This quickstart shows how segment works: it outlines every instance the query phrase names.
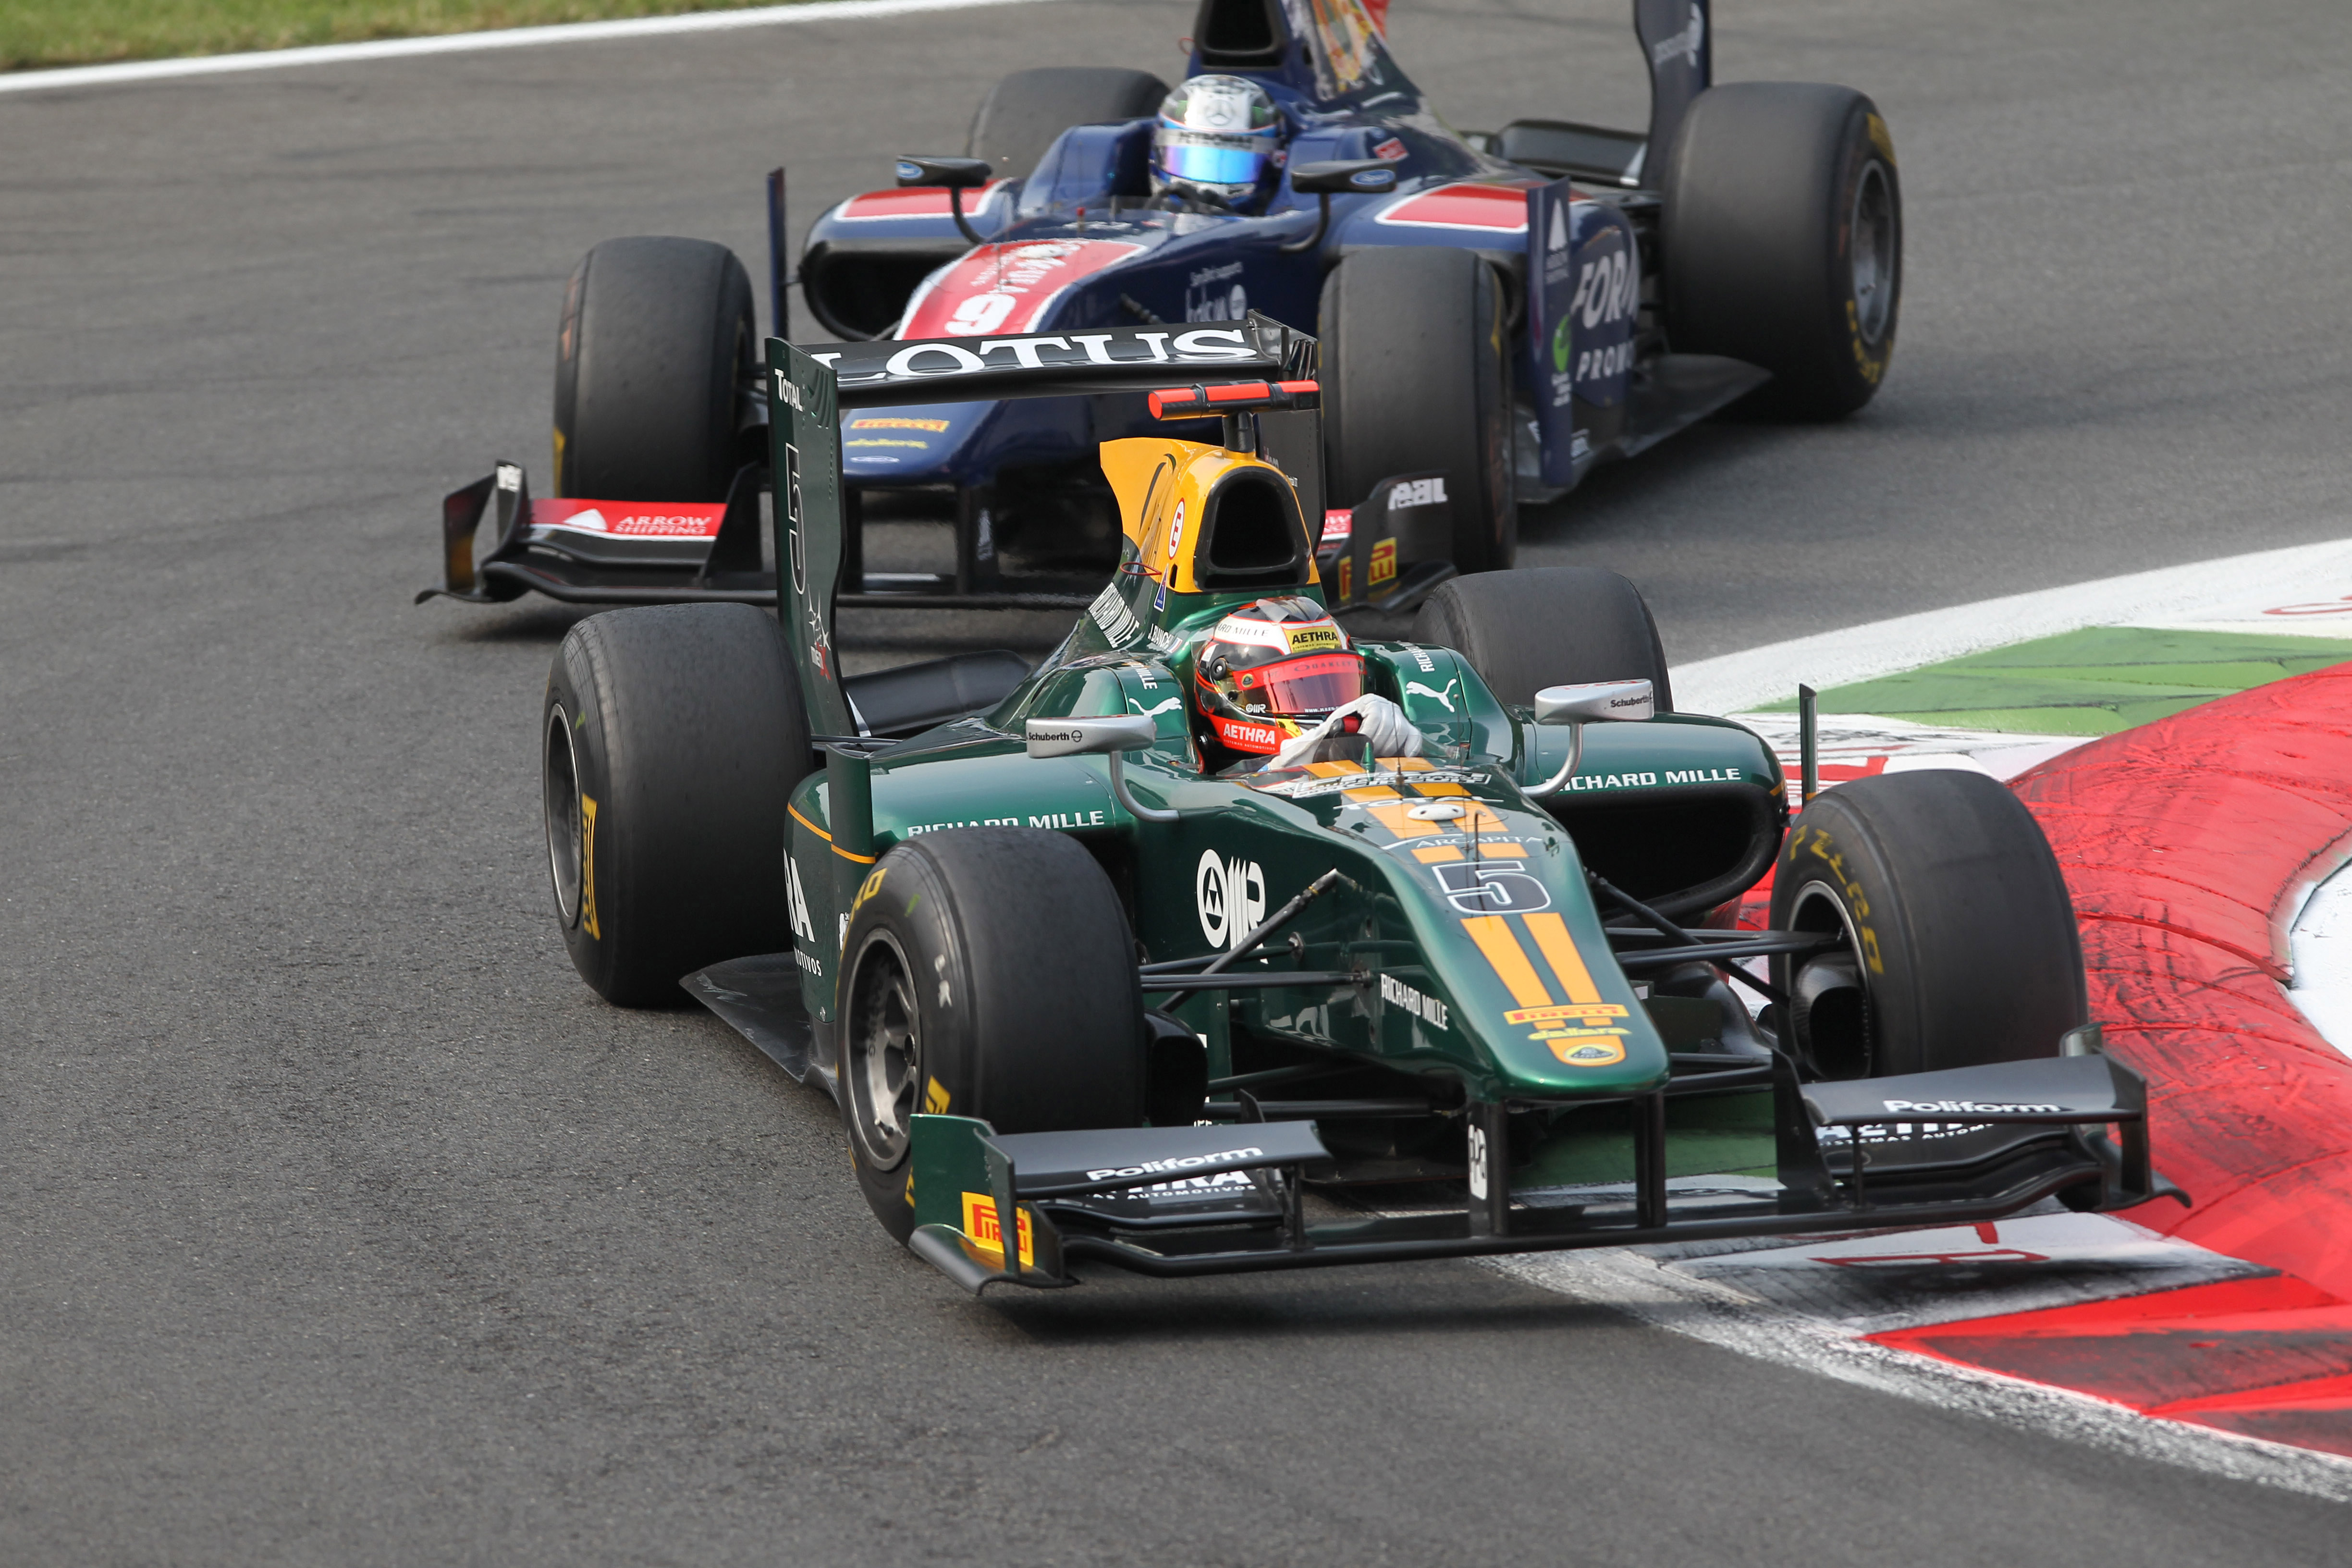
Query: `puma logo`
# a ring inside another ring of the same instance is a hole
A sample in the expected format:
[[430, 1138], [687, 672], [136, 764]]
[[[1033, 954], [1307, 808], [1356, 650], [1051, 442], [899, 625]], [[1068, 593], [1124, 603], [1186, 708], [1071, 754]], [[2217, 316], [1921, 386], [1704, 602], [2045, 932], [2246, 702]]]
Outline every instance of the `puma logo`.
[[1143, 708], [1139, 699], [1129, 698], [1129, 701], [1142, 716], [1153, 717], [1181, 706], [1181, 698], [1171, 695], [1157, 705], [1150, 708]]
[[1442, 703], [1450, 714], [1455, 711], [1452, 693], [1458, 682], [1458, 677], [1449, 680], [1444, 689], [1433, 689], [1420, 682], [1408, 682], [1404, 689], [1408, 695], [1422, 695]]

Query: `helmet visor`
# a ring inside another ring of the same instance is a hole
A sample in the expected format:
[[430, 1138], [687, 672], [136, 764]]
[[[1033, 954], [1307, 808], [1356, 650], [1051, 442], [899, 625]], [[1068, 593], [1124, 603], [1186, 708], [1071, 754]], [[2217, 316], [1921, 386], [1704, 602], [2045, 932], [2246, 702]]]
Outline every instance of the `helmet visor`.
[[1250, 186], [1258, 181], [1267, 155], [1262, 147], [1206, 139], [1196, 140], [1171, 136], [1157, 151], [1160, 174], [1167, 179], [1210, 186]]
[[1240, 704], [1247, 710], [1293, 716], [1324, 714], [1364, 694], [1365, 681], [1363, 660], [1353, 653], [1329, 653], [1297, 657], [1239, 670], [1234, 676]]

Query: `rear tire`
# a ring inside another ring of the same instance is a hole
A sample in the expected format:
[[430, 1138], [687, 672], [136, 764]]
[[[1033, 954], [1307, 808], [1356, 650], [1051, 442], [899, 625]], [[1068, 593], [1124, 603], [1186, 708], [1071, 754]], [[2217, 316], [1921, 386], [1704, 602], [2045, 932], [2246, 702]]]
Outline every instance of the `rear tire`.
[[555, 491], [559, 495], [599, 500], [711, 503], [724, 500], [741, 458], [738, 437], [747, 390], [756, 381], [759, 344], [749, 277], [732, 251], [712, 242], [674, 237], [635, 237], [604, 241], [588, 251], [568, 280], [560, 328], [554, 397]]
[[1529, 568], [1451, 579], [1435, 589], [1418, 614], [1413, 640], [1462, 652], [1500, 702], [1531, 706], [1538, 689], [1558, 684], [1644, 679], [1652, 680], [1658, 711], [1670, 711], [1673, 705], [1667, 667], [1654, 618], [1638, 588], [1619, 574], [1591, 567]]
[[1664, 165], [1663, 226], [1665, 308], [1670, 340], [1677, 352], [1728, 355], [1769, 369], [1775, 378], [1746, 400], [1758, 412], [1786, 417], [1833, 420], [1864, 406], [1882, 385], [1895, 342], [1901, 283], [1900, 186], [1891, 140], [1873, 101], [1852, 89], [1811, 83], [1743, 82], [1709, 89], [1691, 103]]
[[1318, 311], [1329, 505], [1360, 505], [1383, 478], [1423, 469], [1444, 470], [1454, 521], [1453, 562], [1465, 574], [1507, 568], [1515, 558], [1517, 525], [1503, 289], [1492, 268], [1468, 251], [1434, 246], [1366, 249], [1347, 258], [1325, 280]]
[[2056, 1056], [2063, 1035], [2088, 1020], [2077, 924], [2063, 877], [2039, 825], [2009, 788], [1987, 775], [1958, 769], [1874, 775], [1816, 795], [1791, 832], [1776, 866], [1769, 920], [1773, 929], [1846, 932], [1843, 949], [1802, 962], [1776, 957], [1772, 977], [1793, 999], [1781, 1021], [1782, 1043], [1811, 1074], [1831, 1079], [1872, 1078]]
[[560, 923], [575, 968], [598, 994], [620, 1006], [683, 1003], [678, 982], [688, 973], [732, 957], [784, 951], [793, 945], [783, 861], [787, 795], [812, 765], [796, 668], [776, 618], [745, 605], [695, 605], [608, 611], [573, 626], [555, 658], [541, 716], [546, 837]]
[[1147, 72], [1107, 68], [1037, 68], [1012, 73], [1001, 80], [978, 108], [968, 138], [966, 155], [988, 160], [998, 176], [1024, 176], [1033, 170], [1055, 138], [1072, 126], [1128, 121], [1155, 113], [1170, 89], [1161, 79]]
[[913, 1230], [908, 1117], [921, 1110], [984, 1119], [1002, 1133], [1140, 1125], [1146, 1110], [1148, 1032], [1129, 925], [1111, 882], [1081, 844], [1059, 833], [1024, 828], [975, 828], [911, 837], [884, 855], [861, 889], [846, 931], [837, 1017], [841, 1046], [841, 1102], [860, 1189], [881, 1224], [903, 1244]]

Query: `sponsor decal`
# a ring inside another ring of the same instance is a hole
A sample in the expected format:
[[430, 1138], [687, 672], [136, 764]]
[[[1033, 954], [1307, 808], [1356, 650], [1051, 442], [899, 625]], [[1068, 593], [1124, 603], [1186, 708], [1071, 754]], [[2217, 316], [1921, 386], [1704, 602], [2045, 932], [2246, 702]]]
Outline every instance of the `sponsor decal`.
[[915, 430], [934, 433], [944, 433], [950, 429], [950, 420], [937, 418], [900, 416], [861, 416], [849, 420], [846, 427], [852, 430], [877, 429]]
[[1578, 793], [1611, 789], [1654, 786], [1661, 783], [1661, 775], [1656, 772], [1647, 772], [1589, 775], [1580, 774], [1569, 780], [1562, 789], [1571, 793]]
[[1380, 995], [1384, 1005], [1398, 1007], [1438, 1029], [1446, 1029], [1448, 1010], [1445, 1003], [1383, 973], [1379, 978]]
[[1622, 1005], [1601, 1003], [1572, 1003], [1564, 1005], [1513, 1009], [1504, 1015], [1506, 1022], [1513, 1025], [1561, 1022], [1573, 1019], [1624, 1017], [1629, 1010]]
[[[992, 1196], [967, 1191], [961, 1194], [964, 1235], [979, 1248], [1002, 1255], [1004, 1249], [997, 1208]], [[1029, 1213], [1016, 1206], [1019, 1261], [1024, 1268], [1034, 1267], [1034, 1238]]]
[[1372, 787], [1444, 784], [1472, 785], [1486, 783], [1489, 775], [1483, 771], [1423, 768], [1411, 771], [1368, 772], [1336, 777], [1293, 779], [1251, 784], [1257, 791], [1295, 800], [1309, 798], [1343, 791]]
[[1388, 510], [1393, 510], [1421, 506], [1447, 503], [1447, 499], [1444, 476], [1433, 476], [1399, 484], [1391, 489]]
[[1402, 160], [1407, 154], [1405, 144], [1399, 139], [1393, 136], [1371, 147], [1371, 155], [1377, 159], [1392, 162]]
[[1372, 548], [1368, 573], [1368, 587], [1391, 581], [1397, 576], [1396, 557], [1396, 540], [1391, 538], [1380, 540]]
[[1890, 1112], [1945, 1114], [2063, 1114], [2064, 1108], [2053, 1104], [2006, 1103], [1967, 1100], [1884, 1100], [1881, 1104]]
[[1297, 654], [1339, 649], [1344, 647], [1342, 636], [1335, 623], [1327, 621], [1306, 623], [1287, 623], [1282, 629], [1286, 633], [1288, 651]]
[[1181, 650], [1183, 646], [1182, 639], [1173, 633], [1155, 625], [1150, 630], [1148, 637], [1148, 644], [1154, 651], [1171, 656]]
[[594, 832], [599, 803], [583, 793], [581, 796], [581, 846], [582, 882], [580, 926], [592, 939], [602, 940], [595, 893]]
[[1487, 1196], [1489, 1182], [1489, 1148], [1487, 1137], [1483, 1128], [1474, 1122], [1467, 1129], [1467, 1164], [1468, 1192], [1473, 1198], [1483, 1199]]
[[931, 444], [922, 440], [888, 437], [862, 437], [850, 439], [844, 442], [845, 448], [910, 448], [918, 450], [929, 450]]
[[1161, 1173], [1171, 1174], [1223, 1165], [1263, 1157], [1263, 1148], [1253, 1146], [1202, 1154], [1153, 1161], [1146, 1161], [1130, 1166], [1089, 1169], [1087, 1173], [1087, 1180], [1112, 1180]]
[[1434, 673], [1436, 666], [1427, 650], [1418, 646], [1409, 646], [1405, 650], [1413, 658], [1422, 673]]
[[1113, 647], [1124, 647], [1134, 642], [1140, 634], [1140, 626], [1118, 589], [1115, 581], [1106, 586], [1088, 607], [1088, 614]]
[[950, 1092], [934, 1075], [929, 1079], [924, 1100], [924, 1110], [930, 1115], [946, 1114], [952, 1100]]
[[1433, 689], [1422, 682], [1409, 680], [1403, 688], [1407, 696], [1420, 695], [1442, 704], [1450, 715], [1455, 711], [1453, 694], [1460, 680], [1458, 677], [1448, 680], [1444, 689]]
[[1331, 509], [1326, 510], [1318, 544], [1327, 545], [1345, 542], [1352, 537], [1352, 509]]
[[911, 826], [903, 831], [909, 837], [925, 834], [966, 827], [1009, 826], [1056, 830], [1070, 830], [1103, 826], [1109, 823], [1106, 811], [1100, 808], [974, 819], [936, 822]]
[[887, 868], [877, 867], [862, 883], [851, 904], [853, 914], [879, 891], [883, 884]]
[[1433, 864], [1432, 871], [1454, 911], [1467, 915], [1497, 915], [1541, 910], [1550, 908], [1550, 896], [1541, 880], [1518, 867], [1479, 861]]
[[1171, 562], [1177, 557], [1182, 537], [1186, 520], [1186, 502], [1180, 499], [1175, 507], [1170, 522], [1166, 556]]
[[1654, 44], [1650, 50], [1652, 66], [1663, 65], [1680, 57], [1688, 68], [1698, 69], [1698, 53], [1705, 41], [1706, 30], [1705, 12], [1700, 5], [1692, 4], [1688, 21], [1684, 29]]
[[1622, 1043], [1615, 1040], [1579, 1039], [1563, 1038], [1548, 1041], [1556, 1058], [1567, 1066], [1594, 1068], [1614, 1065], [1624, 1060], [1626, 1053]]
[[1524, 233], [1528, 223], [1527, 184], [1454, 184], [1412, 195], [1391, 204], [1375, 220], [1381, 224], [1435, 227], [1488, 233]]
[[1245, 321], [1248, 311], [1248, 295], [1243, 279], [1244, 263], [1237, 261], [1194, 270], [1188, 276], [1184, 314], [1186, 322]]
[[1741, 770], [1727, 768], [1708, 768], [1710, 769], [1668, 770], [1663, 773], [1664, 782], [1668, 784], [1708, 783], [1715, 782], [1742, 782], [1747, 776]]
[[568, 499], [532, 500], [528, 525], [534, 534], [551, 530], [604, 536], [678, 539], [715, 539], [727, 510], [723, 504], [662, 503], [657, 509], [634, 503]]
[[788, 878], [788, 902], [790, 918], [796, 946], [803, 942], [814, 944], [815, 937], [810, 909], [796, 861], [787, 855], [785, 860]]
[[1237, 947], [1243, 938], [1264, 920], [1266, 910], [1266, 892], [1263, 869], [1257, 863], [1235, 858], [1224, 860], [1213, 849], [1204, 851], [1196, 868], [1196, 910], [1204, 937], [1213, 947]]
[[1791, 833], [1788, 853], [1793, 858], [1801, 849], [1818, 863], [1806, 865], [1805, 874], [1831, 876], [1841, 890], [1845, 907], [1853, 922], [1854, 937], [1872, 974], [1884, 974], [1883, 955], [1871, 917], [1870, 900], [1858, 882], [1848, 876], [1843, 864], [1843, 851], [1834, 844], [1828, 830], [1800, 824]]
[[1338, 592], [1340, 599], [1343, 603], [1352, 596], [1352, 560], [1344, 557], [1339, 562]]
[[[901, 339], [971, 338], [1034, 331], [1055, 300], [1077, 280], [1138, 255], [1146, 247], [1129, 242], [1087, 240], [982, 246], [965, 255], [910, 301]], [[1015, 348], [1014, 363], [1034, 364], [1034, 349], [1025, 357]]]

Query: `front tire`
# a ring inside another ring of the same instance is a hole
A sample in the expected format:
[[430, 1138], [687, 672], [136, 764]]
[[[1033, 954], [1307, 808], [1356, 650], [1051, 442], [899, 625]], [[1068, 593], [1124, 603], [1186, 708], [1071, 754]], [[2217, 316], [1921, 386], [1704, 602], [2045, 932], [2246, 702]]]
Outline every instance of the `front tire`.
[[1453, 563], [1465, 574], [1507, 568], [1516, 555], [1517, 524], [1503, 289], [1492, 268], [1467, 251], [1438, 247], [1400, 247], [1363, 250], [1347, 258], [1324, 281], [1319, 308], [1325, 439], [1331, 505], [1358, 506], [1384, 477], [1427, 469], [1444, 470], [1453, 512]]
[[1667, 666], [1654, 617], [1636, 585], [1618, 574], [1593, 567], [1530, 568], [1451, 579], [1433, 591], [1415, 619], [1413, 640], [1461, 652], [1500, 702], [1531, 706], [1537, 691], [1551, 685], [1636, 679], [1651, 679], [1658, 711], [1670, 711], [1673, 705]]
[[604, 241], [588, 251], [568, 281], [559, 333], [554, 399], [554, 472], [557, 495], [599, 500], [712, 503], [724, 500], [742, 455], [739, 439], [747, 390], [757, 382], [758, 339], [750, 280], [740, 262], [727, 247], [707, 241], [672, 237], [635, 237]]
[[1859, 779], [1816, 796], [1795, 824], [1775, 868], [1770, 927], [1843, 935], [1836, 951], [1805, 960], [1774, 959], [1773, 979], [1792, 999], [1780, 1022], [1781, 1041], [1810, 1074], [1827, 1079], [1874, 1078], [2059, 1055], [2062, 1036], [2088, 1020], [2077, 926], [2063, 879], [2039, 826], [2011, 791], [1988, 775], [1959, 770], [1925, 770]]
[[793, 943], [783, 862], [787, 795], [812, 765], [796, 670], [776, 618], [745, 605], [694, 605], [609, 611], [574, 625], [555, 657], [541, 712], [544, 820], [555, 901], [567, 948], [578, 972], [605, 1000], [629, 1007], [679, 1004], [681, 976], [727, 958], [787, 950]]
[[913, 1230], [909, 1118], [921, 1111], [982, 1118], [1003, 1133], [1140, 1125], [1146, 1110], [1148, 1033], [1129, 924], [1109, 879], [1080, 844], [1062, 834], [1026, 828], [974, 828], [912, 837], [883, 855], [858, 894], [845, 938], [836, 1016], [841, 1045], [841, 1102], [860, 1189], [881, 1224], [903, 1244]]
[[1671, 344], [1678, 352], [1728, 355], [1766, 368], [1775, 377], [1747, 401], [1756, 411], [1795, 419], [1835, 419], [1864, 406], [1882, 385], [1894, 348], [1901, 286], [1900, 184], [1890, 136], [1872, 100], [1849, 88], [1807, 83], [1745, 82], [1711, 88], [1692, 101], [1664, 164], [1663, 221], [1665, 311]]

